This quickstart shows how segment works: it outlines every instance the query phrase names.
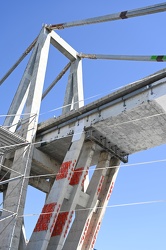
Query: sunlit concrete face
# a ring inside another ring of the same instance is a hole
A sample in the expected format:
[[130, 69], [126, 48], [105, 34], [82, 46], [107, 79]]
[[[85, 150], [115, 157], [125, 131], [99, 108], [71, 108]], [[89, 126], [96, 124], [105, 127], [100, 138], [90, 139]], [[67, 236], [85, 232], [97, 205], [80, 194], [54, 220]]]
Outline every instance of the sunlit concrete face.
[[106, 136], [110, 141], [128, 154], [132, 154], [136, 152], [144, 150], [166, 143], [166, 114], [162, 106], [158, 102], [153, 100], [142, 104], [137, 107], [132, 109], [128, 111], [127, 110], [116, 116], [107, 119], [94, 124], [93, 127]]
[[[82, 108], [77, 113], [77, 110], [73, 112], [71, 116], [61, 117], [57, 120], [51, 120], [39, 126], [45, 129], [45, 134], [41, 135], [42, 140], [51, 140], [51, 143], [41, 146], [40, 150], [51, 155], [53, 158], [56, 155], [57, 160], [62, 161], [63, 157], [63, 153], [67, 151], [71, 141], [69, 134], [74, 128], [75, 120], [77, 121], [84, 120], [85, 128], [85, 132], [88, 130], [93, 130], [97, 131], [109, 140], [112, 145], [116, 145], [123, 152], [128, 155], [154, 147], [166, 143], [166, 87], [165, 79], [142, 87], [131, 92], [132, 85], [127, 86], [124, 90], [122, 89], [120, 94], [117, 99], [111, 98], [120, 93], [116, 92]], [[61, 120], [65, 123], [60, 130], [55, 129], [61, 124]], [[52, 130], [47, 131], [47, 126]], [[134, 83], [133, 86], [137, 84], [138, 83]]]

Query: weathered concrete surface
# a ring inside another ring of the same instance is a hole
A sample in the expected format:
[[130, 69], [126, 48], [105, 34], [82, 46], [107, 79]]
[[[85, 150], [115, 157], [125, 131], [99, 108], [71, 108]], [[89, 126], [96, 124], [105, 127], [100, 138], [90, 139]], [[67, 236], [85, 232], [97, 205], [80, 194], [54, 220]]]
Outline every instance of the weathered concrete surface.
[[[157, 74], [153, 76], [153, 79], [149, 77], [129, 85], [126, 87], [100, 99], [78, 110], [62, 116], [56, 119], [51, 119], [38, 125], [38, 135], [37, 140], [47, 141], [44, 145], [44, 142], [39, 149], [55, 157], [59, 157], [63, 158], [63, 153], [65, 154], [71, 142], [71, 135], [74, 131], [74, 125], [77, 121], [79, 126], [79, 121], [84, 120], [85, 128], [86, 130], [90, 129], [94, 129], [98, 131], [112, 143], [128, 154], [132, 154], [136, 152], [160, 145], [166, 143], [166, 122], [165, 124], [166, 116], [166, 84], [165, 79], [161, 80], [155, 77]], [[64, 150], [61, 150], [62, 146]]]
[[131, 154], [140, 151], [145, 150], [149, 148], [157, 146], [166, 142], [166, 115], [161, 107], [154, 101], [144, 103], [138, 107], [128, 111], [125, 111], [115, 117], [108, 118], [93, 125], [93, 127], [105, 135], [107, 135], [107, 137], [112, 143], [116, 145], [128, 154]]

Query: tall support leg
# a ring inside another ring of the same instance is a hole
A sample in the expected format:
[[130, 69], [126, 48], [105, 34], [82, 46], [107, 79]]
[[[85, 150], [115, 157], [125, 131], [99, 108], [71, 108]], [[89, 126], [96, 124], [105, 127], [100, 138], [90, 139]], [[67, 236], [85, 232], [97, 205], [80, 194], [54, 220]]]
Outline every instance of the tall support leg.
[[88, 172], [89, 167], [90, 167], [95, 148], [95, 144], [92, 142], [86, 142], [83, 147], [81, 155], [76, 166], [74, 170], [74, 172], [68, 187], [70, 191], [70, 194], [69, 198], [65, 199], [61, 208], [56, 224], [55, 224], [47, 250], [58, 250], [62, 249], [65, 241], [74, 212], [78, 203], [86, 203], [86, 198], [84, 201], [84, 193], [82, 192], [85, 179]]
[[85, 239], [82, 246], [82, 250], [87, 250], [94, 249], [94, 245], [96, 241], [97, 237], [105, 211], [115, 183], [116, 178], [118, 173], [120, 161], [116, 158], [111, 158], [110, 163], [109, 169], [107, 169], [105, 177], [103, 183], [101, 187], [101, 190], [99, 190], [98, 204], [96, 209], [91, 218], [88, 229], [85, 236]]
[[64, 102], [64, 107], [62, 113], [64, 114], [68, 112], [73, 109], [77, 109], [83, 106], [84, 104], [83, 88], [82, 73], [82, 60], [79, 58], [77, 58], [72, 64], [70, 70], [69, 79], [68, 77], [68, 82], [65, 95]]
[[18, 250], [26, 250], [26, 237], [24, 224], [23, 223], [20, 237], [19, 247]]
[[7, 115], [4, 122], [4, 126], [10, 126], [10, 130], [14, 133], [17, 127], [17, 124], [19, 120], [26, 102], [27, 96], [28, 96], [29, 86], [31, 82], [32, 76], [34, 69], [34, 65], [35, 63], [38, 50], [39, 43], [37, 42], [35, 46], [29, 61], [17, 90], [10, 107]]
[[[107, 190], [106, 194], [107, 193], [111, 192], [112, 180], [113, 176], [110, 174], [110, 178], [107, 182], [108, 167], [109, 169], [110, 163], [110, 156], [107, 152], [102, 152], [99, 158], [99, 160], [96, 168], [88, 187], [86, 192], [89, 196], [89, 199], [86, 207], [82, 209], [79, 205], [76, 209], [76, 212], [74, 221], [71, 228], [64, 245], [63, 250], [80, 250], [85, 249], [85, 245], [88, 239], [92, 237], [93, 239], [93, 235], [88, 235], [88, 231], [91, 226], [89, 225], [93, 225], [92, 221], [94, 221], [94, 214], [98, 211], [97, 208], [99, 205], [101, 201], [102, 205], [105, 200], [105, 204], [107, 204], [106, 199], [108, 199], [108, 194], [104, 200], [101, 193], [102, 191], [104, 194], [104, 183], [107, 183]], [[93, 248], [91, 243], [89, 248], [86, 249], [94, 249]], [[102, 216], [104, 213], [104, 208], [102, 208]]]
[[73, 136], [72, 143], [68, 151], [60, 168], [59, 172], [47, 198], [41, 214], [38, 220], [29, 242], [27, 246], [27, 250], [33, 250], [35, 249], [46, 250], [56, 222], [66, 195], [66, 192], [73, 174], [74, 169], [78, 161], [83, 146], [85, 135], [83, 131], [83, 123], [78, 126], [76, 124], [76, 134]]
[[0, 172], [2, 167], [4, 161], [4, 157], [2, 156], [0, 156]]
[[[20, 242], [20, 237], [22, 225], [22, 216], [23, 214], [26, 196], [26, 192], [28, 184], [28, 177], [30, 173], [32, 157], [33, 147], [32, 143], [35, 137], [38, 121], [38, 117], [40, 106], [41, 99], [46, 67], [47, 62], [50, 39], [49, 35], [46, 29], [44, 27], [39, 36], [37, 43], [37, 49], [35, 53], [35, 57], [32, 61], [31, 59], [28, 68], [32, 68], [33, 73], [31, 79], [25, 110], [27, 123], [22, 126], [22, 135], [30, 144], [27, 146], [17, 150], [15, 153], [12, 168], [16, 172], [12, 172], [10, 177], [13, 178], [18, 177], [17, 171], [20, 173], [20, 178], [8, 183], [8, 186], [4, 202], [4, 209], [2, 215], [3, 220], [0, 225], [0, 243], [1, 249], [6, 250], [18, 250]], [[35, 115], [32, 119], [32, 114]]]

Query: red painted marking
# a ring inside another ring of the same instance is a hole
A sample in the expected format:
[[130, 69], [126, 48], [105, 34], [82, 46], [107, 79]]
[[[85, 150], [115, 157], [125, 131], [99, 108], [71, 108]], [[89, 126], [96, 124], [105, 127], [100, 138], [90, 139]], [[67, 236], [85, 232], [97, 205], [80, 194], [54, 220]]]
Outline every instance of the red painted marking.
[[85, 225], [83, 234], [80, 241], [79, 245], [81, 245], [81, 244], [84, 240], [87, 233], [88, 227], [89, 227], [90, 219], [88, 219]]
[[81, 185], [83, 186], [81, 187], [83, 187], [86, 177], [88, 173], [88, 171], [85, 172]]
[[70, 224], [71, 223], [74, 212], [75, 211], [71, 211], [70, 214], [70, 216], [68, 216], [68, 220], [65, 232], [63, 236], [64, 236], [64, 239], [66, 237]]
[[97, 238], [97, 234], [98, 234], [100, 228], [101, 222], [98, 222], [95, 232], [94, 237], [93, 235], [93, 240], [91, 246], [92, 250], [94, 247], [94, 245]]
[[34, 229], [34, 232], [44, 231], [48, 229], [48, 224], [49, 226], [50, 219], [52, 216], [52, 214], [56, 205], [56, 203], [52, 203], [44, 205], [43, 210], [42, 208], [42, 213], [40, 215], [36, 225]]
[[51, 233], [55, 225], [57, 217], [57, 214], [55, 214], [54, 217], [53, 222], [50, 229], [50, 233]]
[[104, 179], [104, 176], [101, 176], [99, 184], [97, 191], [97, 195], [100, 193]]
[[56, 180], [59, 180], [67, 177], [69, 169], [71, 165], [72, 161], [68, 161], [63, 163], [62, 164], [60, 168], [59, 172], [56, 177]]
[[55, 225], [58, 214], [59, 210], [60, 210], [61, 204], [57, 204], [57, 207], [54, 212], [55, 212], [53, 220], [53, 222], [50, 229], [50, 233], [52, 233], [52, 231]]
[[52, 237], [56, 236], [61, 235], [62, 232], [68, 216], [69, 212], [63, 212], [59, 213], [59, 214], [55, 224], [51, 237]]
[[83, 168], [79, 168], [75, 169], [72, 177], [69, 184], [73, 186], [73, 185], [77, 185], [79, 182], [82, 175], [83, 171], [84, 168], [82, 167]]
[[112, 183], [109, 190], [107, 197], [107, 201], [109, 199], [113, 190], [114, 184], [114, 182], [112, 182]]

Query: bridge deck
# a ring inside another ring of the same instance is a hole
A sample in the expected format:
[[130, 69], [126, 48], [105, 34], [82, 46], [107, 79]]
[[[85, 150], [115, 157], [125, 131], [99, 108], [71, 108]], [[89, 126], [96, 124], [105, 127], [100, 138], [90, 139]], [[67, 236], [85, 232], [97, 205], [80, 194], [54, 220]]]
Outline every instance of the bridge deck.
[[10, 132], [7, 128], [0, 126], [0, 155], [4, 155], [2, 154], [7, 153], [13, 151], [14, 151], [18, 148], [21, 147], [26, 144], [26, 143], [25, 139], [19, 136], [18, 134]]
[[125, 87], [77, 110], [61, 116], [57, 118], [52, 118], [38, 125], [37, 141], [44, 140], [47, 142], [41, 144], [39, 149], [60, 161], [63, 159], [71, 142], [71, 135], [73, 131], [75, 122], [84, 119], [85, 127], [86, 130], [93, 130], [97, 131], [99, 135], [105, 137], [114, 145], [115, 145], [128, 155], [133, 153], [153, 147], [161, 144], [166, 143], [166, 107], [164, 99], [166, 99], [166, 83], [164, 79], [166, 75], [165, 69], [143, 79], [128, 85]]
[[38, 134], [41, 134], [42, 132], [50, 129], [57, 126], [59, 127], [64, 125], [62, 124], [67, 122], [67, 121], [71, 122], [72, 121], [78, 120], [78, 117], [81, 118], [86, 116], [89, 115], [89, 112], [93, 111], [97, 108], [99, 108], [103, 105], [110, 103], [116, 102], [123, 99], [126, 96], [133, 92], [136, 93], [136, 91], [148, 86], [155, 82], [159, 81], [158, 83], [162, 81], [166, 76], [166, 68], [164, 68], [164, 69], [146, 77], [142, 79], [127, 85], [125, 87], [121, 88], [120, 89], [93, 102], [77, 110], [73, 110], [69, 113], [60, 116], [56, 118], [52, 118], [43, 122], [38, 125]]
[[[64, 158], [71, 143], [72, 136], [75, 128], [75, 122], [79, 127], [79, 122], [83, 119], [85, 126], [85, 133], [88, 131], [95, 131], [95, 135], [102, 143], [106, 139], [107, 143], [117, 147], [125, 155], [129, 155], [139, 151], [143, 150], [166, 143], [166, 82], [164, 78], [166, 77], [166, 71], [165, 69], [139, 81], [132, 83], [121, 89], [104, 97], [81, 108], [56, 118], [52, 118], [39, 124], [38, 127], [36, 142], [40, 142], [37, 145], [37, 149], [43, 153], [47, 153], [43, 157], [49, 157], [55, 162], [48, 164], [41, 164], [40, 157], [34, 156], [31, 172], [32, 175], [56, 173], [55, 172], [58, 168], [53, 166], [60, 166]], [[8, 144], [16, 144], [14, 150], [20, 145], [18, 144], [26, 142], [16, 134], [8, 132], [8, 134], [14, 138], [14, 142]], [[102, 146], [98, 145], [92, 164], [95, 165], [97, 161], [98, 152], [102, 150]], [[0, 137], [2, 146], [8, 145]], [[7, 158], [12, 160], [13, 155], [12, 154]], [[7, 153], [7, 147], [3, 153]], [[8, 131], [5, 128], [4, 133]], [[5, 169], [3, 169], [2, 174], [4, 173]], [[0, 134], [4, 134], [0, 130]], [[6, 179], [10, 176], [6, 175]]]

